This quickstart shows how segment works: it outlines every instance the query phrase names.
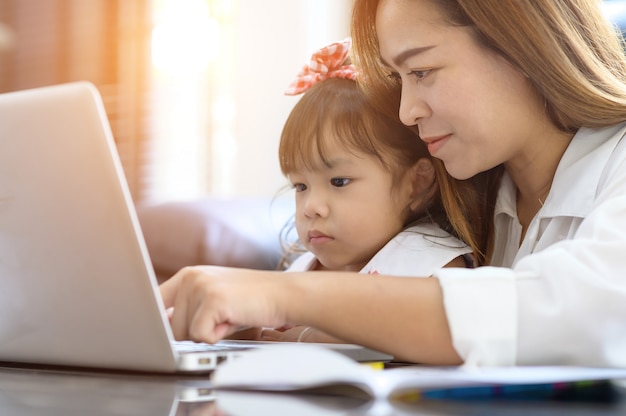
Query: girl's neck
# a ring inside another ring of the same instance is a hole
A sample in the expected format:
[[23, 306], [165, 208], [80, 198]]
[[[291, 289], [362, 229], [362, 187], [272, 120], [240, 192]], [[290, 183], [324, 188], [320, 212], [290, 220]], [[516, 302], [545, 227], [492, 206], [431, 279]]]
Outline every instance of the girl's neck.
[[325, 266], [316, 258], [314, 263], [311, 267], [311, 271], [343, 271], [358, 272], [364, 268], [367, 262], [360, 265], [355, 265], [353, 264], [331, 269], [331, 268]]

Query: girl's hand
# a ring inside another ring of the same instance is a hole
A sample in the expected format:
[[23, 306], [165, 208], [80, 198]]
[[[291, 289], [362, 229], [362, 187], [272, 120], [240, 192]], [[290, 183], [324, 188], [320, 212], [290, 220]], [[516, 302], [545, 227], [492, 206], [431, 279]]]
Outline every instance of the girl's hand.
[[306, 335], [312, 331], [312, 328], [307, 326], [284, 326], [279, 328], [264, 328], [260, 335], [259, 340], [264, 341], [294, 342], [306, 342]]
[[174, 337], [178, 340], [190, 340], [201, 342], [214, 343], [246, 327], [279, 327], [288, 323], [278, 307], [281, 296], [287, 286], [281, 272], [270, 272], [209, 266], [185, 267], [161, 285], [159, 289], [165, 306], [171, 314], [170, 321]]
[[285, 329], [285, 327], [279, 328], [264, 328], [260, 335], [259, 340], [266, 341], [295, 342], [324, 343], [344, 343], [346, 342], [317, 329], [307, 326], [300, 325], [298, 326], [291, 326]]

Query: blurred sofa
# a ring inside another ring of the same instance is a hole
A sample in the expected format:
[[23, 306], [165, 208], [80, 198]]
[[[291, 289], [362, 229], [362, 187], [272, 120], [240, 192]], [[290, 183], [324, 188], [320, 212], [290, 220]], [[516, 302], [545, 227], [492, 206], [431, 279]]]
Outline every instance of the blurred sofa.
[[160, 282], [164, 281], [184, 266], [195, 265], [216, 265], [268, 270], [276, 270], [283, 253], [280, 236], [283, 228], [291, 219], [295, 211], [294, 201], [278, 198], [222, 197], [208, 197], [197, 200], [170, 202], [137, 206], [137, 213], [154, 269]]

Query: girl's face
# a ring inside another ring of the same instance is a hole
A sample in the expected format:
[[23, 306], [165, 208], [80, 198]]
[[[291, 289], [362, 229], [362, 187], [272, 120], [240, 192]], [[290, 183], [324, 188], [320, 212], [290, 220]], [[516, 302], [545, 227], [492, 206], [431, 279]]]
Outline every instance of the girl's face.
[[313, 252], [323, 267], [327, 269], [349, 271], [360, 271], [373, 255], [378, 251], [403, 228], [412, 192], [412, 186], [408, 174], [392, 188], [392, 176], [375, 156], [348, 151], [333, 143], [326, 148], [329, 164], [324, 164], [320, 159], [313, 170], [303, 170], [290, 173], [288, 177], [295, 190], [296, 211], [295, 224], [299, 239], [306, 249]]
[[418, 126], [421, 139], [426, 142], [430, 153], [443, 161], [449, 173], [457, 179], [466, 179], [500, 164], [526, 166], [536, 152], [538, 142], [545, 139], [545, 130], [551, 127], [544, 112], [543, 103], [527, 78], [501, 57], [487, 50], [476, 42], [469, 27], [453, 27], [444, 21], [438, 8], [430, 0], [381, 0], [377, 10], [376, 24], [381, 56], [391, 73], [400, 78], [402, 85], [400, 117], [404, 124]]

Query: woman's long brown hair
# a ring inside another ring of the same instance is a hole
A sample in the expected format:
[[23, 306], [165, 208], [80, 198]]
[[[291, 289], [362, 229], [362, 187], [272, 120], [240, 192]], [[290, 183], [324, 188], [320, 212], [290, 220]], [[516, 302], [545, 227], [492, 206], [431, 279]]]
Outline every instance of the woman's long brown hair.
[[[443, 16], [451, 26], [473, 27], [477, 42], [487, 49], [504, 57], [529, 78], [538, 92], [544, 99], [547, 113], [556, 127], [565, 132], [574, 132], [583, 127], [602, 127], [626, 121], [626, 59], [622, 35], [603, 17], [597, 0], [554, 0], [532, 1], [506, 0], [421, 0], [430, 2], [441, 10]], [[503, 170], [502, 166], [497, 166], [468, 180], [458, 181], [443, 173], [446, 169], [439, 163], [438, 168], [442, 198], [449, 220], [457, 235], [479, 253], [479, 263], [488, 264], [493, 247], [493, 216], [496, 196]], [[375, 22], [379, 0], [355, 0], [352, 17], [353, 60], [361, 72], [361, 81], [367, 92], [378, 98], [379, 107], [398, 116], [400, 89], [388, 76], [380, 58]]]

